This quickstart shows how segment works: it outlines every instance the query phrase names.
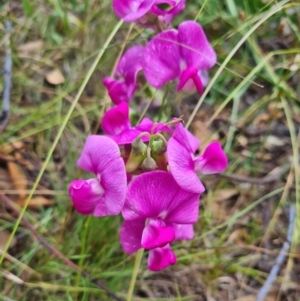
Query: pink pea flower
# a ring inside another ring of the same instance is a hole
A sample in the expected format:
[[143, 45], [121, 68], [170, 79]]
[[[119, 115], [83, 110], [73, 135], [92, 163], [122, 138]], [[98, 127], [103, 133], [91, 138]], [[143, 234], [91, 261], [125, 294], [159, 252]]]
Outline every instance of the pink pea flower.
[[195, 149], [190, 143], [182, 124], [178, 124], [174, 132], [173, 136], [169, 139], [167, 147], [167, 153], [169, 168], [175, 180], [181, 188], [187, 191], [195, 193], [201, 193], [205, 191], [205, 189], [198, 177], [201, 174], [212, 174], [224, 171], [227, 167], [228, 163], [226, 155], [222, 149], [221, 145], [217, 142], [213, 142], [204, 150], [203, 154], [196, 157], [193, 156]]
[[125, 102], [121, 102], [120, 104], [113, 108], [112, 108], [105, 113], [102, 120], [102, 128], [105, 134], [109, 135], [114, 136], [118, 135], [127, 130], [131, 128], [131, 125], [129, 117], [129, 107], [127, 103]]
[[[175, 16], [183, 10], [185, 6], [185, 0], [113, 0], [113, 7], [115, 14], [126, 22], [133, 22], [143, 17], [148, 13], [164, 17], [167, 17], [161, 19], [169, 24]], [[170, 8], [164, 11], [159, 8], [159, 4], [166, 4], [170, 5]]]
[[[154, 259], [166, 253], [170, 256], [169, 248], [161, 250], [156, 248], [162, 248], [176, 239], [192, 239], [194, 234], [193, 229], [193, 225], [198, 219], [199, 198], [200, 194], [195, 193], [191, 193], [180, 188], [170, 173], [163, 171], [152, 171], [138, 176], [129, 184], [126, 197], [126, 201], [122, 213], [125, 220], [121, 228], [120, 237], [122, 246], [125, 252], [131, 254], [142, 248], [149, 250], [156, 250], [150, 257], [151, 266], [159, 265], [160, 259]], [[171, 256], [172, 258], [161, 263], [164, 268], [166, 262], [173, 263], [175, 259]]]
[[143, 62], [144, 73], [147, 81], [155, 88], [159, 88], [168, 82], [172, 80], [178, 79], [177, 91], [183, 90], [190, 91], [196, 88], [197, 92], [201, 94], [203, 91], [203, 87], [207, 84], [208, 80], [207, 70], [214, 66], [217, 58], [215, 53], [208, 41], [203, 30], [199, 24], [193, 21], [185, 21], [179, 25], [178, 30], [167, 30], [162, 32], [153, 38], [147, 45], [144, 51]]
[[170, 8], [165, 10], [161, 10], [158, 5], [154, 5], [151, 10], [151, 12], [157, 15], [161, 23], [166, 23], [164, 24], [170, 25], [175, 17], [182, 11], [186, 8], [185, 7], [186, 0], [177, 0], [175, 5], [171, 6]]
[[136, 81], [137, 75], [140, 70], [142, 70], [142, 66], [141, 64], [144, 48], [143, 46], [138, 45], [132, 47], [126, 51], [120, 60], [117, 66], [115, 74], [116, 79], [111, 77], [104, 77], [103, 83], [108, 90], [109, 95], [114, 103], [118, 104], [122, 102], [129, 102], [132, 98], [137, 88]]
[[87, 139], [83, 150], [80, 157], [77, 162], [78, 167], [94, 174], [97, 177], [87, 180], [81, 179], [71, 182], [69, 186], [68, 192], [71, 197], [74, 206], [77, 211], [84, 215], [94, 214], [92, 215], [99, 217], [110, 215], [118, 215], [121, 211], [124, 205], [126, 193], [127, 180], [124, 162], [121, 157], [118, 145], [110, 138], [104, 136], [91, 135]]

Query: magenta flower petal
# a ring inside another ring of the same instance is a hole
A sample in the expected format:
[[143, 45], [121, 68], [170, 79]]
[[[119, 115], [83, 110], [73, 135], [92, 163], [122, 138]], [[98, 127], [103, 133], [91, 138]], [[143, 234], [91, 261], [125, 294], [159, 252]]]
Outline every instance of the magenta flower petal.
[[184, 128], [182, 123], [178, 123], [173, 134], [173, 138], [175, 139], [183, 145], [189, 152], [193, 154], [199, 147], [200, 146], [200, 142], [199, 139], [189, 132], [188, 130]]
[[223, 171], [227, 168], [228, 162], [226, 155], [222, 149], [221, 145], [217, 142], [212, 142], [205, 150], [203, 154], [195, 158], [195, 169], [198, 174], [211, 174], [218, 173]]
[[198, 75], [199, 71], [196, 67], [191, 66], [193, 67], [189, 67], [180, 74], [178, 88], [177, 86], [177, 91], [179, 91], [182, 89], [186, 91], [192, 91], [196, 87], [198, 93], [201, 94], [203, 91], [203, 85], [200, 78], [199, 73]]
[[122, 213], [125, 220], [145, 219], [149, 218], [156, 219], [160, 218], [167, 223], [191, 224], [196, 222], [198, 218], [199, 194], [191, 193], [180, 188], [170, 173], [162, 171], [154, 171], [142, 174], [137, 177], [129, 184], [127, 192], [126, 201]]
[[114, 104], [118, 105], [122, 102], [129, 102], [132, 98], [134, 93], [133, 89], [128, 89], [128, 88], [125, 82], [121, 80], [116, 80], [110, 77], [105, 77], [103, 81], [103, 83], [106, 87], [109, 95]]
[[151, 220], [148, 223], [145, 227], [142, 235], [142, 239], [141, 243], [143, 248], [148, 249], [152, 249], [166, 245], [168, 243], [172, 242], [175, 238], [175, 234], [173, 228], [169, 226], [166, 226], [165, 223], [160, 220], [149, 219]]
[[179, 186], [183, 189], [195, 193], [201, 193], [205, 191], [205, 189], [203, 185], [199, 179], [195, 171], [195, 165], [190, 151], [180, 142], [176, 138], [172, 137], [168, 140], [167, 148], [167, 152], [168, 162], [171, 173]]
[[121, 58], [117, 66], [116, 71], [116, 76], [118, 76], [124, 78], [124, 80], [127, 86], [135, 88], [136, 84], [136, 78], [137, 74], [141, 69], [142, 71], [142, 61], [144, 49], [144, 47], [140, 45], [136, 45], [128, 49]]
[[178, 30], [178, 41], [181, 46], [180, 48], [181, 56], [187, 64], [187, 67], [193, 66], [199, 69], [208, 69], [214, 66], [217, 60], [216, 55], [213, 49], [208, 41], [204, 32], [201, 26], [197, 23], [193, 21], [185, 21], [179, 25]]
[[148, 266], [149, 270], [154, 271], [159, 271], [166, 268], [171, 265], [173, 265], [177, 262], [176, 256], [172, 251], [172, 250], [169, 244], [161, 248], [157, 248], [152, 250], [150, 250], [148, 258]]
[[104, 193], [104, 191], [100, 184], [98, 179], [94, 179], [84, 180], [79, 179], [74, 181], [70, 183], [68, 190], [69, 195], [71, 196], [73, 204], [76, 210], [80, 213], [84, 215], [88, 215], [93, 213], [98, 201], [100, 200]]
[[193, 239], [194, 235], [193, 225], [191, 224], [174, 224], [173, 227], [173, 229], [175, 233], [175, 240], [189, 240]]
[[159, 14], [159, 20], [169, 25], [171, 24], [173, 20], [180, 12], [184, 10], [186, 0], [178, 0], [176, 5], [172, 5], [174, 6], [166, 11], [162, 12], [164, 13], [155, 12], [158, 16]]
[[145, 77], [149, 84], [156, 88], [159, 88], [169, 81], [177, 78], [180, 74], [180, 48], [178, 44], [177, 37], [177, 30], [166, 30], [153, 38], [147, 45], [144, 52], [143, 62], [143, 66]]
[[108, 135], [117, 135], [130, 128], [129, 111], [129, 107], [127, 103], [126, 102], [122, 102], [117, 106], [109, 110], [104, 114], [102, 122], [102, 128], [104, 132]]
[[87, 139], [84, 146], [82, 153], [77, 162], [77, 166], [83, 169], [96, 175], [102, 172], [110, 162], [120, 158], [120, 151], [118, 145], [110, 138], [104, 136], [94, 135], [90, 135]]
[[[100, 182], [105, 192], [102, 198], [102, 201], [109, 215], [118, 215], [123, 208], [125, 201], [126, 192], [127, 186], [127, 179], [125, 167], [123, 159], [119, 157], [110, 162], [104, 169], [101, 174], [101, 178]], [[102, 212], [103, 212], [103, 207], [100, 203], [95, 209], [94, 216], [104, 216]]]
[[[96, 175], [100, 186], [103, 189], [104, 193], [95, 205], [93, 214], [97, 216], [116, 215], [120, 213], [123, 207], [125, 200], [127, 181], [125, 166], [120, 154], [119, 146], [110, 138], [104, 136], [90, 135], [87, 139], [81, 155], [77, 163], [79, 167]], [[87, 202], [91, 203], [90, 197], [94, 191], [91, 187], [89, 192], [85, 186], [82, 186], [85, 190], [81, 193], [82, 197], [85, 192], [88, 199], [84, 199], [80, 200], [77, 196], [73, 197], [73, 201], [77, 208], [79, 208], [79, 202], [83, 203]], [[70, 195], [74, 194], [74, 190], [70, 190]], [[91, 206], [89, 206], [89, 210], [86, 212], [91, 212]]]
[[136, 82], [137, 75], [140, 70], [142, 70], [142, 59], [144, 48], [143, 46], [138, 45], [132, 47], [127, 50], [121, 58], [117, 66], [116, 71], [116, 79], [109, 77], [104, 78], [103, 83], [105, 85], [112, 100], [116, 104], [123, 102], [129, 102], [133, 97], [137, 87]]
[[135, 220], [133, 221], [124, 221], [124, 222], [121, 227], [120, 234], [120, 238], [121, 244], [123, 249], [126, 253], [131, 254], [137, 251], [141, 248], [142, 248], [141, 242], [143, 230], [145, 225], [145, 220]]
[[113, 0], [113, 7], [115, 14], [126, 22], [132, 22], [138, 19], [146, 14], [151, 8], [155, 0]]

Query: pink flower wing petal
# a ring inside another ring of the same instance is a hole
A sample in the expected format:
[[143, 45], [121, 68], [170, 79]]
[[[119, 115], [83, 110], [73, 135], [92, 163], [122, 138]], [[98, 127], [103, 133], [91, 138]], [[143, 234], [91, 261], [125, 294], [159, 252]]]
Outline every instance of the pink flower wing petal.
[[189, 150], [180, 143], [175, 137], [171, 137], [168, 142], [167, 147], [167, 154], [169, 167], [170, 171], [178, 185], [183, 189], [190, 192], [197, 193], [201, 193], [205, 191], [205, 189], [203, 185], [199, 179], [195, 171], [194, 160], [193, 162], [192, 156]]
[[178, 240], [189, 240], [193, 239], [194, 235], [193, 225], [191, 224], [173, 224], [173, 229], [175, 233], [175, 239]]
[[193, 21], [185, 21], [179, 25], [178, 30], [178, 40], [181, 46], [180, 49], [182, 58], [183, 58], [188, 66], [192, 66], [196, 67], [200, 69], [208, 69], [214, 66], [216, 62], [217, 58], [215, 52], [208, 41], [204, 32], [201, 26], [197, 23]]
[[178, 43], [177, 38], [177, 30], [166, 30], [153, 38], [147, 45], [144, 51], [143, 64], [144, 73], [147, 81], [151, 85], [156, 88], [159, 88], [169, 81], [176, 79], [180, 74], [180, 52]]
[[98, 179], [94, 179], [84, 180], [80, 179], [74, 181], [69, 184], [68, 192], [71, 197], [74, 206], [77, 211], [82, 214], [85, 215], [93, 214], [96, 207], [104, 192], [100, 184]]
[[122, 247], [125, 252], [129, 254], [135, 253], [137, 251], [141, 248], [142, 248], [141, 242], [143, 230], [145, 225], [145, 220], [135, 220], [133, 221], [124, 221], [124, 222], [121, 227], [120, 234], [120, 239]]
[[135, 21], [146, 14], [151, 8], [154, 2], [154, 0], [113, 0], [113, 7], [115, 14], [126, 22], [131, 22]]
[[148, 249], [152, 249], [166, 245], [168, 243], [172, 242], [175, 238], [175, 234], [172, 226], [167, 226], [160, 220], [155, 220], [151, 219], [145, 227], [143, 232], [142, 237], [141, 243], [143, 248]]
[[148, 258], [148, 266], [149, 270], [154, 271], [159, 271], [166, 268], [171, 265], [173, 265], [177, 262], [176, 256], [173, 252], [169, 244], [161, 248], [157, 248], [152, 250], [150, 250]]
[[228, 162], [227, 157], [223, 150], [222, 149], [221, 145], [217, 142], [212, 142], [205, 150], [203, 154], [194, 159], [195, 165], [195, 169], [197, 173], [206, 174], [211, 174], [218, 173], [223, 171], [227, 168]]
[[83, 169], [96, 175], [102, 173], [102, 172], [110, 162], [120, 158], [120, 151], [118, 146], [111, 138], [103, 136], [95, 135], [90, 135], [87, 139], [84, 146], [83, 150], [77, 162], [77, 166]]
[[104, 132], [108, 135], [117, 135], [130, 128], [129, 111], [129, 107], [127, 103], [123, 102], [116, 106], [117, 107], [112, 108], [105, 113], [102, 120], [102, 128]]

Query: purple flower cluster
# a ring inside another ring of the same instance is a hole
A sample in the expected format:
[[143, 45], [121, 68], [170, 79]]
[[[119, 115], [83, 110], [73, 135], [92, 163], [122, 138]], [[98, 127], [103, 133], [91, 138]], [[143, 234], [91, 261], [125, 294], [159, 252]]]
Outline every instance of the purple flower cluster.
[[[200, 156], [195, 154], [200, 145], [199, 140], [183, 127], [181, 120], [175, 118], [168, 123], [156, 122], [145, 117], [137, 126], [132, 126], [129, 117], [129, 103], [138, 87], [137, 81], [139, 72], [143, 71], [145, 78], [149, 84], [156, 88], [160, 88], [168, 82], [174, 80], [178, 82], [177, 91], [182, 90], [190, 91], [194, 89], [201, 93], [208, 80], [207, 70], [216, 63], [216, 55], [199, 24], [193, 21], [187, 21], [180, 24], [177, 29], [168, 29], [159, 33], [145, 46], [138, 45], [127, 50], [119, 61], [114, 78], [106, 77], [103, 82], [115, 106], [106, 112], [102, 121], [102, 128], [105, 135], [92, 135], [87, 138], [85, 145], [77, 164], [81, 168], [95, 175], [90, 179], [79, 179], [72, 182], [68, 190], [75, 208], [81, 214], [99, 217], [122, 214], [124, 219], [120, 232], [121, 245], [126, 253], [131, 254], [142, 248], [149, 251], [148, 268], [153, 271], [158, 271], [176, 263], [176, 256], [169, 245], [176, 240], [190, 240], [194, 237], [193, 226], [198, 221], [199, 199], [205, 189], [200, 179], [201, 175], [222, 172], [227, 166], [227, 158], [218, 142], [212, 142]], [[157, 22], [169, 25], [174, 17], [185, 8], [185, 0], [113, 0], [113, 7], [117, 16], [128, 22], [136, 21], [140, 24], [150, 24], [155, 18]], [[162, 4], [167, 4], [168, 8], [164, 10], [160, 9]]]

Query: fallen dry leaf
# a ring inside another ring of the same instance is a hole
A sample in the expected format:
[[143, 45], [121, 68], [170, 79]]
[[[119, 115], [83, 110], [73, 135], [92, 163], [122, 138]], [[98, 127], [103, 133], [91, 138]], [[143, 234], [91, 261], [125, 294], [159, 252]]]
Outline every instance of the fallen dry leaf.
[[[31, 209], [38, 209], [41, 207], [43, 207], [53, 205], [54, 201], [46, 198], [42, 196], [36, 196], [31, 199], [28, 205], [28, 208]], [[15, 202], [21, 207], [23, 207], [24, 206], [26, 201], [26, 197], [22, 198], [20, 198]]]
[[[0, 233], [0, 250], [4, 250], [5, 247], [9, 239], [10, 235], [10, 233], [6, 230], [1, 230]], [[10, 245], [10, 247], [11, 247], [15, 246], [16, 242], [16, 240], [14, 236]]]
[[23, 148], [24, 148], [24, 143], [20, 141], [16, 141], [18, 142], [8, 143], [10, 144], [1, 145], [1, 153], [5, 154], [6, 155], [7, 155], [15, 150], [19, 150]]
[[45, 79], [46, 77], [47, 82], [53, 85], [57, 85], [61, 84], [65, 82], [65, 79], [63, 75], [60, 70], [56, 68], [56, 69], [51, 70], [50, 72], [46, 74]]
[[35, 40], [37, 41], [32, 41], [19, 46], [18, 49], [19, 52], [26, 53], [38, 52], [40, 50], [44, 47], [44, 42], [41, 40]]
[[217, 191], [214, 195], [214, 197], [213, 197], [215, 202], [221, 202], [229, 199], [239, 194], [239, 191], [237, 189], [231, 188], [225, 188], [227, 189], [222, 189]]
[[[256, 301], [257, 296], [253, 295], [247, 295], [245, 296], [244, 296], [234, 300], [235, 301]], [[276, 296], [268, 296], [263, 300], [266, 301], [276, 301]]]
[[12, 162], [7, 162], [7, 166], [10, 176], [12, 183], [14, 189], [17, 190], [20, 197], [24, 197], [26, 196], [26, 192], [24, 192], [27, 188], [27, 184], [28, 184], [27, 180], [23, 172], [20, 167], [16, 163]]

